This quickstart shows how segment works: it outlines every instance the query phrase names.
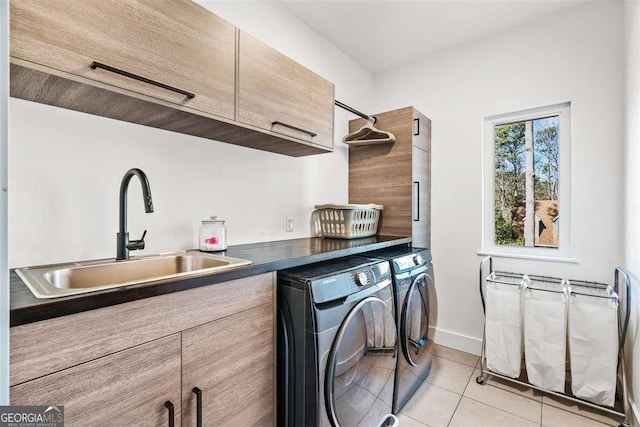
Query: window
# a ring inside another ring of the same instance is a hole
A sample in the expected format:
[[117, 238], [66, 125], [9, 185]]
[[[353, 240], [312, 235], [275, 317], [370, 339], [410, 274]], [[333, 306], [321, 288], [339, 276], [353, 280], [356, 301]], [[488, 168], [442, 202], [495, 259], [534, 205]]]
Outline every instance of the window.
[[532, 257], [568, 258], [570, 254], [570, 199], [569, 195], [570, 157], [570, 103], [486, 118], [484, 122], [483, 207], [483, 252], [497, 254]]

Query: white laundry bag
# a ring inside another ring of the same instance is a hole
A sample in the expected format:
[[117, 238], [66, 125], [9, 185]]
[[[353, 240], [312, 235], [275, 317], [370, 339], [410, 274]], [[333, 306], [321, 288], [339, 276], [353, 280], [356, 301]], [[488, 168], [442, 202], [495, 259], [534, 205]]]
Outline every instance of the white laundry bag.
[[600, 405], [613, 407], [615, 398], [619, 341], [618, 332], [618, 300], [571, 294], [569, 306], [569, 341], [572, 384], [572, 391], [575, 396]]
[[566, 339], [566, 324], [567, 296], [562, 290], [561, 285], [531, 283], [533, 285], [550, 291], [542, 291], [528, 288], [524, 290], [523, 304], [524, 314], [524, 347], [527, 376], [530, 383], [543, 389], [565, 393]]
[[[521, 323], [521, 285], [508, 285], [494, 282], [488, 278], [486, 288], [485, 354], [487, 368], [492, 371], [513, 378], [519, 377], [521, 368], [522, 334]], [[498, 280], [510, 281], [499, 276], [494, 277]]]

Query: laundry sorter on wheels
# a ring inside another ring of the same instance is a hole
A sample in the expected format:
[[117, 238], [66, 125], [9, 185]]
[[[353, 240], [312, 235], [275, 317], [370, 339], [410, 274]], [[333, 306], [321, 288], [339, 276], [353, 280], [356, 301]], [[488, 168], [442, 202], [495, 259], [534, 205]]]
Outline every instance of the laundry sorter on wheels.
[[[497, 271], [493, 269], [493, 260], [490, 256], [481, 261], [479, 275], [480, 296], [485, 316], [481, 361], [481, 374], [475, 380], [483, 385], [489, 375], [530, 387], [552, 395], [588, 406], [623, 419], [621, 426], [629, 427], [630, 418], [625, 369], [624, 348], [630, 313], [630, 277], [624, 270], [616, 267], [613, 286], [597, 282]], [[620, 277], [624, 278], [624, 286], [620, 286]]]

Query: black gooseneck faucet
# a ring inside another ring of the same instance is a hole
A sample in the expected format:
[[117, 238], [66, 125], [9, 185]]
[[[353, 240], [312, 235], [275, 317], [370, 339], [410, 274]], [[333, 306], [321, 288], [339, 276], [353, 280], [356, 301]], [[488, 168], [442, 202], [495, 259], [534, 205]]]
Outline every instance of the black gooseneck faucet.
[[129, 234], [127, 231], [127, 194], [129, 184], [133, 176], [137, 176], [141, 182], [144, 202], [145, 212], [150, 213], [154, 212], [149, 182], [145, 173], [141, 170], [136, 168], [132, 168], [125, 173], [121, 183], [119, 197], [119, 231], [117, 234], [117, 260], [130, 259], [129, 251], [134, 250], [142, 250], [145, 246], [144, 240], [147, 230], [144, 230], [143, 234], [140, 240], [129, 240]]

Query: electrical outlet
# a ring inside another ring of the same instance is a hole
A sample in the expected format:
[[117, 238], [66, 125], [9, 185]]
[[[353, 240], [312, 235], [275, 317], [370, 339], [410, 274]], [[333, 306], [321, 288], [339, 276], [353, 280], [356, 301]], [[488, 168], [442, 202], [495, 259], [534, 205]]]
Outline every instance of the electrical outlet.
[[288, 214], [285, 218], [285, 228], [286, 232], [293, 232], [294, 230], [294, 220], [293, 216], [289, 215]]

